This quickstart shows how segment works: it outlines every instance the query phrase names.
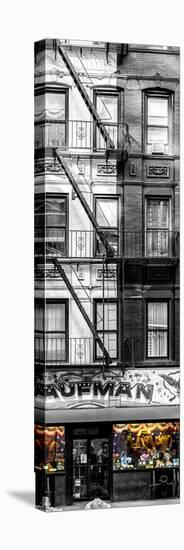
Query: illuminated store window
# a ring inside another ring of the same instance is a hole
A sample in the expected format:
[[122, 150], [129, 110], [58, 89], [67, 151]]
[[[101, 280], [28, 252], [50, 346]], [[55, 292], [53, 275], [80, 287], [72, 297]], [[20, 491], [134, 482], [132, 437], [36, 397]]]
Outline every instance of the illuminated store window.
[[156, 421], [155, 423], [125, 424], [113, 424], [113, 470], [140, 469], [150, 468], [173, 467], [179, 466], [179, 422], [160, 422]]
[[39, 470], [44, 470], [47, 472], [64, 471], [65, 467], [65, 460], [64, 456], [65, 450], [65, 428], [62, 426], [49, 426], [45, 427], [40, 425], [35, 425], [35, 468]]
[[147, 305], [147, 358], [168, 357], [168, 302], [148, 302]]

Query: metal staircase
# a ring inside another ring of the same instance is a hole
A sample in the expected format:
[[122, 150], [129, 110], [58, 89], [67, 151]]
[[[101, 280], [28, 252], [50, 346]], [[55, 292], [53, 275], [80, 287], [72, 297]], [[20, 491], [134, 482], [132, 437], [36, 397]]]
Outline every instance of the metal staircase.
[[100, 228], [93, 213], [90, 208], [84, 196], [81, 192], [79, 186], [61, 153], [59, 153], [59, 150], [56, 150], [56, 156], [73, 188], [83, 207], [89, 218], [96, 232], [105, 248], [107, 256], [109, 257], [113, 257], [114, 256], [114, 252], [112, 248], [110, 246], [107, 239], [106, 238], [103, 231]]
[[60, 274], [68, 289], [76, 303], [79, 309], [90, 329], [96, 341], [101, 349], [103, 353], [106, 364], [108, 366], [112, 361], [107, 350], [104, 345], [88, 315], [70, 282], [63, 268], [57, 258], [53, 258], [53, 262], [57, 268]]
[[70, 73], [85, 103], [97, 126], [98, 127], [101, 134], [109, 148], [114, 148], [114, 144], [101, 119], [95, 107], [91, 101], [86, 91], [84, 86], [79, 77], [77, 72], [72, 63], [66, 51], [60, 43], [58, 43], [58, 50]]
[[[73, 189], [81, 203], [89, 219], [93, 226], [98, 237], [101, 241], [105, 249], [106, 257], [102, 260], [106, 262], [113, 262], [114, 254], [114, 249], [110, 246], [107, 238], [103, 231], [98, 224], [96, 219], [87, 202], [72, 172], [69, 167], [67, 162], [63, 155], [63, 151], [58, 148], [53, 151], [65, 174]], [[91, 101], [85, 88], [79, 77], [77, 72], [63, 46], [57, 40], [57, 49], [72, 77], [98, 129], [106, 143], [108, 156], [109, 155], [108, 151], [113, 151], [113, 155], [117, 153], [113, 142], [95, 107]], [[93, 335], [95, 341], [99, 346], [103, 355], [103, 361], [108, 366], [112, 361], [102, 339], [100, 337], [96, 329], [83, 306], [75, 290], [70, 282], [62, 265], [62, 258], [58, 259], [57, 255], [49, 258], [49, 262], [52, 262], [54, 266], [62, 278], [85, 320], [89, 328]]]

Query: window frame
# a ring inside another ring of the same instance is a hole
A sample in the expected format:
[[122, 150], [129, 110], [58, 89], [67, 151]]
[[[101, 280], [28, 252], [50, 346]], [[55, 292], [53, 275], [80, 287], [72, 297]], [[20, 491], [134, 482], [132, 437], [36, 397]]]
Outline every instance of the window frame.
[[[49, 119], [47, 120], [44, 115], [43, 120], [39, 121], [35, 121], [35, 135], [36, 133], [36, 127], [40, 125], [44, 125], [44, 129], [46, 124], [63, 124], [65, 127], [65, 143], [64, 148], [68, 147], [69, 135], [69, 88], [66, 86], [57, 85], [56, 83], [48, 83], [44, 85], [43, 84], [39, 84], [35, 86], [35, 90], [34, 97], [41, 96], [39, 95], [44, 95], [44, 97], [47, 93], [51, 93], [64, 94], [65, 96], [65, 119], [63, 120]], [[44, 146], [43, 149], [52, 148], [52, 146], [47, 146], [44, 139], [45, 148]], [[35, 144], [35, 151], [42, 149], [41, 147], [37, 148]], [[59, 147], [62, 148], [61, 144]]]
[[[144, 213], [145, 211], [144, 228], [144, 256], [147, 258], [169, 258], [171, 250], [171, 244], [169, 236], [171, 234], [172, 228], [172, 197], [169, 195], [149, 195], [145, 197], [145, 206]], [[168, 229], [157, 228], [153, 228], [152, 231], [156, 230], [161, 231], [163, 230], [168, 231], [168, 254], [166, 255], [161, 255], [161, 254], [157, 256], [153, 255], [148, 255], [147, 252], [147, 236], [149, 231], [147, 226], [148, 224], [147, 216], [148, 214], [148, 202], [151, 201], [164, 201], [164, 200], [168, 202], [168, 219], [169, 217]]]
[[[104, 96], [111, 97], [116, 96], [117, 98], [117, 143], [115, 147], [115, 149], [119, 147], [120, 142], [119, 127], [121, 108], [121, 94], [120, 90], [116, 89], [107, 88], [103, 87], [105, 88], [95, 88], [93, 91], [93, 103], [95, 107], [96, 111], [97, 109], [97, 98], [100, 96]], [[103, 149], [101, 147], [97, 147], [97, 127], [95, 122], [93, 125], [93, 148], [97, 150]], [[102, 120], [102, 122], [106, 129], [106, 126], [111, 126], [113, 127], [115, 123], [112, 122], [106, 123]], [[113, 138], [111, 138], [112, 140], [113, 142]], [[105, 147], [103, 148], [106, 148], [106, 144]]]
[[[155, 157], [158, 156], [168, 156], [172, 154], [173, 142], [173, 133], [172, 129], [173, 121], [173, 94], [170, 90], [155, 89], [145, 90], [144, 105], [145, 114], [144, 135], [144, 149], [146, 155]], [[148, 123], [148, 102], [149, 98], [162, 99], [167, 99], [168, 103], [168, 126], [150, 125]], [[148, 140], [148, 127], [163, 128], [168, 128], [168, 152], [154, 151], [149, 152], [148, 149], [149, 145]]]
[[[34, 326], [34, 335], [35, 339], [39, 334], [43, 339], [43, 343], [47, 336], [48, 335], [53, 333], [56, 334], [64, 334], [65, 342], [65, 360], [57, 360], [52, 362], [46, 360], [46, 356], [45, 349], [43, 355], [44, 359], [40, 362], [45, 365], [47, 370], [59, 365], [59, 366], [63, 364], [68, 363], [69, 359], [69, 301], [66, 297], [66, 299], [46, 298], [47, 299], [41, 298], [35, 298], [35, 304], [34, 309], [36, 315], [36, 307], [38, 303], [43, 307], [43, 331], [36, 330], [36, 326]], [[65, 331], [59, 331], [55, 330], [51, 331], [45, 331], [45, 310], [47, 304], [65, 304]], [[39, 360], [40, 359], [36, 360], [36, 364], [39, 364]], [[36, 345], [35, 347], [35, 360], [36, 358]]]
[[[68, 231], [69, 227], [69, 196], [66, 194], [60, 194], [47, 193], [43, 194], [35, 194], [35, 207], [34, 212], [36, 217], [36, 204], [37, 199], [42, 200], [43, 200], [44, 206], [45, 206], [43, 215], [43, 219], [44, 223], [41, 227], [43, 230], [44, 255], [44, 256], [49, 257], [49, 255], [47, 252], [47, 239], [47, 234], [46, 236], [47, 229], [54, 229], [58, 230], [58, 231], [63, 229], [65, 232], [65, 252], [64, 257], [68, 257], [69, 255], [69, 235]], [[56, 226], [52, 228], [52, 226], [46, 226], [46, 204], [47, 200], [52, 200], [52, 199], [56, 201], [60, 199], [65, 199], [65, 207], [66, 225], [61, 227], [62, 226]], [[36, 219], [35, 217], [35, 245], [36, 243], [36, 228], [40, 226], [36, 226]], [[37, 256], [36, 252], [35, 250], [35, 255]], [[60, 257], [59, 253], [58, 257]], [[43, 256], [42, 254], [39, 255]], [[57, 257], [57, 254], [55, 254], [56, 256]]]
[[[154, 298], [156, 299], [151, 298], [146, 300], [146, 359], [150, 361], [164, 361], [169, 359], [170, 357], [170, 333], [171, 335], [170, 328], [170, 299], [165, 298], [167, 299]], [[167, 305], [167, 327], [168, 328], [163, 331], [167, 333], [167, 355], [161, 356], [149, 356], [148, 353], [148, 335], [150, 331], [149, 332], [148, 325], [148, 304], [150, 304], [151, 303], [166, 303]]]
[[[96, 220], [100, 228], [104, 233], [113, 232], [115, 233], [117, 230], [117, 251], [114, 256], [118, 256], [120, 248], [120, 204], [119, 195], [95, 195], [94, 198], [94, 212]], [[97, 202], [99, 199], [105, 201], [107, 200], [116, 201], [117, 205], [117, 227], [107, 227], [99, 225], [98, 221], [97, 220]], [[97, 236], [95, 233], [94, 237], [93, 252], [94, 257], [102, 257], [103, 255], [104, 254], [97, 253]]]
[[[116, 317], [117, 315], [116, 329], [112, 330], [104, 330], [104, 336], [111, 333], [116, 334], [116, 357], [112, 357], [112, 361], [118, 361], [119, 357], [119, 307], [118, 300], [115, 298], [105, 298], [104, 300], [104, 304], [110, 304], [115, 303], [116, 305]], [[100, 337], [103, 342], [103, 330], [99, 331], [97, 329], [97, 304], [103, 304], [103, 298], [94, 298], [93, 303], [93, 314], [94, 324], [97, 332], [100, 336]], [[97, 344], [98, 343], [94, 342], [94, 358], [95, 362], [101, 362], [103, 361], [103, 357], [98, 357], [97, 350]], [[105, 344], [105, 337], [104, 339], [104, 346]], [[111, 358], [110, 352], [108, 352], [109, 354]], [[107, 350], [108, 351], [108, 348], [106, 348]]]

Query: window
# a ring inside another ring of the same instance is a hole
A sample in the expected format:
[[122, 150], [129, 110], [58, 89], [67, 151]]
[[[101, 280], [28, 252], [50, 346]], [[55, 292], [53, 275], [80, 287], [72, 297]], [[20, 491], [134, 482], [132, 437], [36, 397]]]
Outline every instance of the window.
[[35, 425], [35, 468], [41, 470], [50, 472], [55, 471], [64, 471], [65, 467], [65, 428], [62, 426], [49, 426]]
[[46, 364], [51, 365], [56, 365], [67, 361], [68, 349], [68, 337], [67, 339], [68, 331], [68, 305], [67, 301], [55, 301], [47, 300], [44, 304], [44, 300], [36, 300], [35, 307], [35, 359], [36, 363], [42, 365]]
[[65, 147], [67, 140], [67, 132], [66, 123], [67, 117], [68, 95], [67, 91], [52, 87], [44, 89], [42, 88], [36, 89], [35, 100], [35, 149], [50, 147]]
[[169, 255], [170, 243], [170, 212], [170, 203], [169, 199], [161, 199], [148, 199], [146, 205], [146, 255], [150, 257], [164, 257]]
[[[99, 226], [103, 231], [103, 232], [116, 256], [118, 254], [119, 244], [119, 237], [118, 226], [119, 222], [118, 199], [116, 198], [106, 198], [96, 197], [95, 204], [95, 213], [97, 222]], [[97, 236], [96, 240], [95, 255], [103, 255], [105, 251], [101, 240]]]
[[169, 96], [163, 95], [148, 94], [146, 98], [147, 100], [147, 107], [146, 138], [147, 142], [146, 151], [149, 154], [169, 154], [169, 137], [170, 139], [169, 130]]
[[44, 255], [44, 246], [47, 255], [54, 256], [66, 256], [68, 251], [67, 242], [67, 196], [53, 196], [49, 195], [41, 196], [40, 195], [35, 197], [35, 255]]
[[167, 468], [179, 466], [179, 449], [180, 431], [179, 422], [172, 422], [167, 422], [144, 423], [136, 424], [113, 424], [113, 471], [129, 469], [159, 468], [163, 467]]
[[147, 305], [147, 358], [164, 358], [168, 357], [168, 302], [148, 302]]
[[[104, 345], [109, 353], [109, 354], [112, 359], [116, 359], [118, 354], [118, 343], [117, 310], [117, 302], [108, 300], [109, 301], [105, 300], [104, 305], [102, 300], [95, 300], [95, 326], [100, 338], [104, 341]], [[102, 359], [103, 354], [97, 343], [96, 348], [96, 354], [95, 352], [96, 359]], [[104, 316], [102, 315], [104, 311]]]
[[[98, 91], [100, 92], [95, 92], [94, 100], [97, 111], [110, 137], [113, 142], [115, 147], [119, 146], [118, 145], [118, 126], [119, 96], [119, 92]], [[98, 128], [96, 130], [96, 149], [102, 149], [106, 148], [106, 144], [103, 137], [100, 132]]]

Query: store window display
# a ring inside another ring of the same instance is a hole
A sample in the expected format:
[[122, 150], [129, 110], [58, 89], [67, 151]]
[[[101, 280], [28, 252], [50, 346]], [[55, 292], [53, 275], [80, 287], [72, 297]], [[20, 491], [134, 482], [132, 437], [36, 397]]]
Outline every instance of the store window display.
[[179, 466], [179, 422], [155, 422], [157, 423], [135, 424], [117, 424], [113, 425], [113, 470], [136, 469], [149, 468], [170, 467]]
[[63, 426], [49, 426], [45, 427], [40, 425], [35, 425], [35, 468], [39, 470], [44, 470], [48, 472], [60, 471], [64, 471], [65, 465], [64, 455], [65, 447], [65, 430]]

